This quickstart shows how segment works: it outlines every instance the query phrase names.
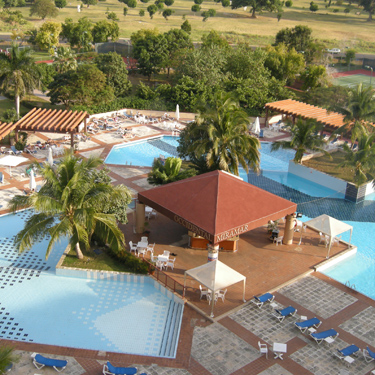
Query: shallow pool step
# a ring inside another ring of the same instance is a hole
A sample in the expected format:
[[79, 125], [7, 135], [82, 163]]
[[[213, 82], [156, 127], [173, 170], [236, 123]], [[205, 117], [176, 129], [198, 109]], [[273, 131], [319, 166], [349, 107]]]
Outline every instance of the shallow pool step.
[[158, 148], [161, 152], [165, 152], [172, 155], [176, 157], [178, 157], [178, 155], [176, 147], [171, 145], [170, 144], [159, 139], [154, 139], [147, 142], [151, 144], [151, 145]]
[[163, 336], [162, 343], [160, 349], [159, 356], [173, 358], [175, 357], [177, 349], [177, 343], [180, 331], [181, 322], [183, 313], [183, 304], [178, 303], [171, 301], [169, 307]]

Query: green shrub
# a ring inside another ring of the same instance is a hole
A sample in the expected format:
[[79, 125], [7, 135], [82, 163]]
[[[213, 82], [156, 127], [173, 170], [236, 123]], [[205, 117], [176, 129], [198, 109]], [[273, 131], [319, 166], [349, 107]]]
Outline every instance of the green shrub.
[[145, 16], [145, 10], [143, 9], [142, 8], [139, 12], [139, 16], [141, 17]]
[[338, 7], [337, 9], [336, 7], [334, 10], [333, 8], [333, 13], [338, 13], [339, 11]]
[[199, 12], [201, 8], [198, 4], [196, 4], [192, 6], [191, 9], [193, 12]]
[[137, 1], [135, 0], [128, 0], [127, 3], [128, 7], [133, 8], [135, 8], [137, 5]]
[[288, 0], [285, 2], [285, 6], [288, 8], [292, 7], [293, 5], [293, 4], [292, 0]]

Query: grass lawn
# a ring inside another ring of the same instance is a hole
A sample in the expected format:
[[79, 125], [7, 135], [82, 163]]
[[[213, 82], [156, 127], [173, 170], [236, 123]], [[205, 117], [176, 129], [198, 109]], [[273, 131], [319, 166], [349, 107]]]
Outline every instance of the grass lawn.
[[[174, 12], [167, 22], [158, 12], [151, 20], [146, 10], [149, 3], [138, 2], [136, 9], [129, 8], [127, 17], [123, 15], [124, 4], [116, 0], [99, 1], [96, 6], [84, 7], [79, 14], [76, 7], [79, 2], [73, 1], [69, 3], [67, 7], [60, 10], [58, 15], [53, 21], [63, 22], [68, 17], [76, 21], [80, 18], [86, 16], [95, 22], [106, 17], [105, 13], [107, 9], [111, 12], [115, 12], [119, 19], [120, 36], [128, 38], [134, 32], [143, 28], [148, 29], [158, 28], [162, 33], [172, 28], [179, 28], [186, 18], [192, 26], [192, 37], [195, 41], [200, 40], [201, 36], [213, 29], [229, 37], [233, 43], [243, 39], [253, 45], [265, 45], [274, 41], [275, 34], [282, 28], [293, 27], [300, 24], [307, 25], [313, 29], [313, 37], [326, 41], [327, 47], [335, 47], [343, 49], [347, 47], [355, 47], [357, 51], [375, 51], [375, 35], [374, 30], [375, 22], [366, 22], [368, 16], [366, 12], [354, 5], [348, 6], [351, 10], [349, 14], [345, 14], [344, 10], [348, 5], [333, 5], [326, 10], [324, 2], [319, 2], [319, 10], [313, 14], [309, 9], [310, 0], [295, 0], [291, 8], [284, 7], [284, 13], [279, 23], [276, 14], [265, 12], [256, 19], [251, 18], [249, 10], [240, 9], [234, 10], [222, 7], [221, 3], [217, 3], [211, 0], [206, 0], [201, 6], [202, 12], [211, 8], [216, 10], [216, 17], [208, 19], [206, 22], [202, 22], [201, 12], [195, 14], [191, 11], [193, 0], [176, 0], [171, 8]], [[27, 6], [18, 8], [30, 22], [29, 27], [40, 27], [44, 21], [29, 15], [30, 8]], [[139, 9], [144, 9], [147, 14], [143, 17], [139, 16]], [[6, 32], [9, 25], [0, 24], [0, 29]], [[333, 13], [333, 9], [338, 9], [339, 13]], [[355, 14], [360, 11], [360, 15]]]
[[77, 258], [75, 250], [71, 250], [67, 255], [62, 265], [68, 267], [80, 268], [85, 269], [91, 269], [107, 271], [124, 272], [130, 272], [130, 270], [124, 265], [107, 254], [104, 249], [98, 248], [97, 249], [103, 252], [99, 254], [94, 253], [93, 249], [86, 251], [82, 251], [85, 258], [81, 260]]
[[338, 151], [331, 154], [332, 159], [325, 155], [316, 158], [312, 158], [308, 160], [303, 162], [303, 165], [320, 171], [337, 178], [339, 178], [349, 182], [353, 182], [354, 175], [354, 171], [350, 168], [346, 167], [342, 167], [338, 168], [338, 165], [344, 161], [345, 152]]

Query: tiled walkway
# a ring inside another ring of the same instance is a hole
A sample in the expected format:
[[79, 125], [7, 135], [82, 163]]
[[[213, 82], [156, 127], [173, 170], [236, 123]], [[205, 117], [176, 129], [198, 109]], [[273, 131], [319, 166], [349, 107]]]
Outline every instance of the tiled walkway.
[[[279, 307], [292, 305], [298, 309], [297, 318], [288, 318], [281, 324], [272, 315], [272, 310], [269, 305], [260, 309], [250, 303], [241, 306], [215, 323], [211, 323], [189, 306], [185, 307], [177, 356], [175, 360], [56, 347], [31, 343], [12, 342], [20, 356], [20, 362], [15, 365], [12, 373], [17, 375], [54, 374], [54, 370], [48, 369], [36, 370], [31, 363], [30, 354], [35, 351], [52, 357], [69, 359], [69, 364], [64, 373], [74, 375], [99, 375], [106, 360], [110, 360], [116, 365], [128, 366], [133, 365], [138, 367], [138, 373], [145, 372], [150, 375], [212, 375], [246, 374], [277, 375], [338, 374], [369, 375], [375, 364], [366, 364], [361, 354], [349, 368], [332, 354], [336, 349], [354, 343], [362, 349], [369, 345], [373, 350], [375, 346], [375, 302], [368, 298], [320, 274], [314, 274], [298, 280], [278, 290], [275, 301]], [[311, 246], [311, 253], [303, 253], [302, 248], [296, 245], [289, 248], [271, 248], [261, 232], [250, 232], [242, 240], [244, 244], [257, 239], [263, 249], [223, 254], [224, 259], [238, 264], [242, 263], [248, 280], [248, 293], [259, 294], [272, 289], [272, 285], [283, 284], [283, 277], [302, 274], [314, 264], [325, 258], [324, 247]], [[165, 218], [159, 217], [154, 221], [153, 241], [160, 247], [165, 246], [164, 238], [168, 237], [170, 245], [179, 251], [176, 278], [183, 273], [184, 257], [187, 263], [195, 258], [189, 249], [184, 248], [184, 231], [176, 225], [172, 231], [165, 224]], [[301, 334], [292, 324], [301, 315], [320, 318], [323, 322], [319, 330], [334, 328], [339, 332], [339, 337], [331, 347], [326, 344], [318, 345], [306, 335]], [[111, 176], [116, 183], [123, 183], [135, 193], [149, 188], [146, 180], [148, 168], [110, 166]], [[27, 181], [17, 176], [11, 180], [4, 169], [7, 183], [0, 192], [0, 203], [5, 208], [7, 202], [13, 194], [19, 194], [27, 185]], [[114, 138], [110, 135], [103, 137], [92, 137], [89, 149], [82, 149], [81, 154], [86, 156], [94, 152], [104, 157], [109, 153]], [[287, 343], [287, 351], [283, 360], [274, 359], [271, 350], [267, 359], [258, 352], [258, 340], [271, 347], [274, 342]], [[132, 231], [129, 224], [124, 230], [129, 241]], [[276, 139], [286, 134], [268, 134]], [[234, 290], [232, 296], [228, 296], [228, 305], [235, 294]], [[36, 134], [41, 140], [45, 135]], [[271, 264], [279, 265], [279, 269], [274, 268]], [[153, 135], [157, 128], [151, 127]], [[19, 173], [25, 168], [19, 166]], [[256, 268], [251, 268], [255, 260]]]

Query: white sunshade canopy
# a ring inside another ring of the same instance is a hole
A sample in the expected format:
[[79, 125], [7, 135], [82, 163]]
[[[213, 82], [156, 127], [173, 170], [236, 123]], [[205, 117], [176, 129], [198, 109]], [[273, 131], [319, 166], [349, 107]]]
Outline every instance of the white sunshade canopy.
[[15, 167], [24, 162], [28, 161], [30, 160], [26, 158], [21, 156], [8, 155], [0, 159], [0, 165], [9, 166], [9, 173], [11, 176], [11, 167]]
[[326, 235], [330, 236], [330, 241], [328, 253], [327, 258], [328, 258], [329, 253], [332, 243], [333, 238], [345, 232], [350, 230], [350, 235], [349, 248], [350, 245], [353, 227], [350, 225], [336, 219], [328, 215], [324, 214], [319, 216], [304, 223], [304, 224], [313, 229]]
[[[232, 285], [242, 281], [243, 283], [243, 300], [245, 303], [245, 289], [246, 277], [241, 274], [218, 260], [216, 260], [202, 265], [197, 267], [190, 270], [185, 271], [185, 283], [186, 281], [186, 276], [190, 276], [206, 287], [212, 291], [213, 295], [218, 291], [226, 288]], [[213, 316], [213, 311], [214, 303], [212, 303], [211, 312], [211, 316]]]

